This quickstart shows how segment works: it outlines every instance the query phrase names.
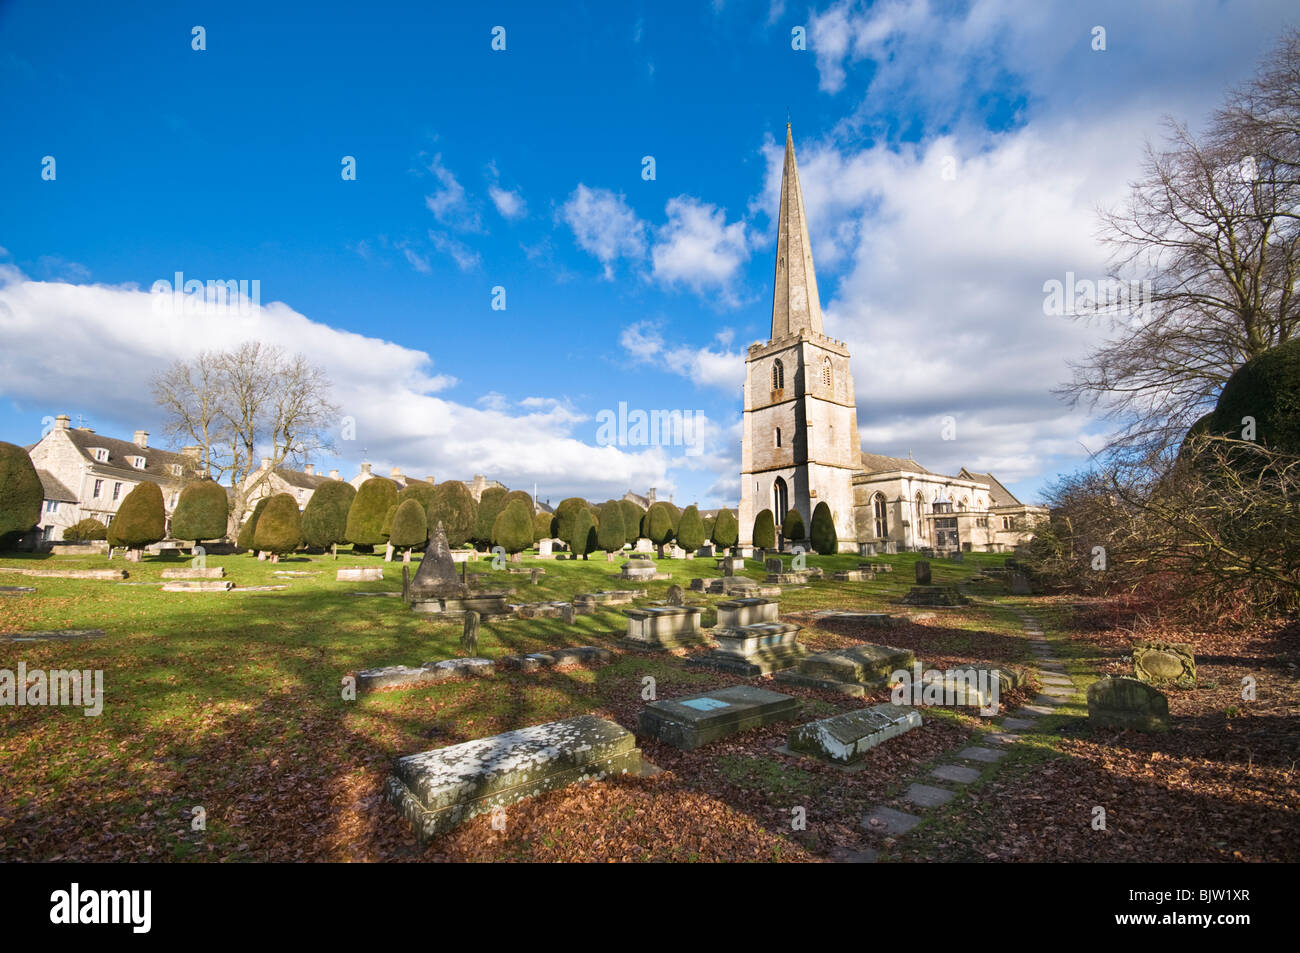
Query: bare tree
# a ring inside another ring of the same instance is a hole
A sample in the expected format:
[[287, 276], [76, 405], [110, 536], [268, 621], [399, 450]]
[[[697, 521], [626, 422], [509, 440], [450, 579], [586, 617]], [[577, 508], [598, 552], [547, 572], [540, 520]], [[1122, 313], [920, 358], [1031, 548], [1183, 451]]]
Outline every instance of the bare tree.
[[1073, 381], [1062, 390], [1073, 402], [1102, 407], [1119, 426], [1112, 451], [1136, 451], [1149, 459], [1179, 442], [1195, 419], [1209, 411], [1226, 378], [1241, 364], [1300, 333], [1300, 314], [1295, 285], [1300, 265], [1300, 186], [1296, 131], [1300, 126], [1300, 34], [1292, 33], [1250, 84], [1232, 92], [1204, 135], [1195, 137], [1185, 125], [1168, 120], [1165, 148], [1147, 147], [1142, 180], [1133, 184], [1125, 205], [1102, 213], [1102, 240], [1111, 247], [1114, 275], [1149, 275], [1152, 289], [1145, 309], [1114, 326], [1117, 333], [1073, 368]]
[[[155, 399], [166, 413], [168, 434], [201, 447], [208, 474], [232, 487], [231, 532], [238, 531], [252, 498], [270, 471], [284, 465], [296, 465], [315, 452], [331, 449], [327, 430], [337, 419], [338, 408], [327, 400], [331, 385], [323, 371], [301, 355], [288, 356], [278, 348], [255, 342], [246, 342], [231, 350], [201, 352], [193, 361], [178, 361], [152, 381]], [[270, 458], [270, 470], [261, 469], [261, 457]]]

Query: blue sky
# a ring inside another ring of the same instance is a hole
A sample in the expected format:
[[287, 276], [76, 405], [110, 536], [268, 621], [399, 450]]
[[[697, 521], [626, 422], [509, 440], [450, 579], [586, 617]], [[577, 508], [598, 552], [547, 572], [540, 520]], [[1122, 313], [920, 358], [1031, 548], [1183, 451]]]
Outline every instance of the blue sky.
[[[1067, 273], [1104, 277], [1106, 256], [1095, 240], [1096, 208], [1119, 199], [1163, 113], [1200, 123], [1229, 84], [1247, 78], [1288, 19], [1284, 2], [1072, 5], [990, 0], [974, 3], [463, 4], [198, 4], [179, 9], [15, 2], [0, 4], [0, 372], [0, 440], [34, 443], [47, 416], [67, 412], [112, 435], [164, 430], [146, 381], [170, 360], [254, 336], [306, 354], [325, 367], [357, 436], [315, 463], [352, 474], [363, 459], [442, 479], [483, 473], [553, 500], [575, 493], [599, 499], [655, 485], [681, 502], [733, 505], [738, 492], [740, 391], [745, 346], [768, 335], [776, 190], [787, 109], [794, 127], [828, 332], [852, 348], [862, 434], [868, 450], [915, 457], [935, 471], [992, 470], [1024, 498], [1100, 444], [1105, 425], [1049, 394], [1098, 332], [1042, 313], [1042, 283]], [[152, 314], [148, 289], [180, 270], [187, 278], [259, 280], [262, 308], [253, 319]], [[707, 421], [699, 448], [597, 446], [597, 416], [625, 401], [633, 408], [700, 412]], [[342, 157], [356, 157], [356, 181], [341, 179]], [[1095, 25], [1105, 25], [1107, 50], [1090, 49]], [[191, 49], [193, 26], [205, 27], [206, 50]], [[957, 420], [957, 440], [941, 439], [944, 417]], [[791, 49], [793, 28], [806, 29], [807, 50]], [[493, 27], [505, 27], [505, 51], [491, 49]], [[56, 179], [41, 179], [43, 157], [55, 157]], [[492, 288], [505, 288], [506, 310], [492, 310]], [[655, 180], [643, 179], [643, 156], [654, 156]]]

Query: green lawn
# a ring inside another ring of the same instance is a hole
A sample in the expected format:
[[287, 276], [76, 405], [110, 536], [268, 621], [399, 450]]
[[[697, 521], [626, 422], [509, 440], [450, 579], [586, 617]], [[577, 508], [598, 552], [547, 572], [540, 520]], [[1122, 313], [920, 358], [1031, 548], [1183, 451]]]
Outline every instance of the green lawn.
[[[45, 579], [0, 572], [0, 585], [34, 585], [36, 594], [0, 597], [0, 632], [102, 627], [107, 637], [77, 642], [0, 642], [0, 668], [103, 669], [106, 695], [102, 717], [54, 707], [0, 708], [0, 859], [485, 859], [586, 857], [587, 826], [624, 833], [610, 856], [809, 859], [851, 839], [854, 818], [913, 770], [972, 732], [976, 718], [937, 711], [923, 728], [890, 742], [890, 756], [855, 774], [773, 753], [785, 734], [781, 725], [688, 754], [645, 741], [646, 758], [665, 770], [656, 778], [606, 785], [600, 792], [558, 791], [515, 809], [512, 832], [498, 835], [476, 819], [422, 852], [378, 792], [393, 757], [587, 712], [598, 712], [633, 729], [647, 675], [661, 698], [740, 680], [685, 665], [679, 657], [628, 653], [615, 643], [626, 623], [618, 608], [580, 616], [571, 628], [557, 619], [484, 621], [477, 653], [490, 658], [560, 646], [603, 644], [619, 654], [608, 667], [527, 674], [500, 672], [493, 677], [344, 700], [342, 680], [359, 669], [459, 657], [461, 624], [415, 614], [397, 598], [352, 596], [357, 591], [400, 591], [401, 566], [373, 556], [341, 554], [339, 559], [300, 556], [273, 564], [245, 555], [207, 558], [240, 587], [286, 584], [281, 592], [163, 593], [161, 570], [185, 564], [182, 558], [149, 557], [136, 565], [90, 557], [0, 558], [0, 568], [128, 568], [128, 582]], [[1013, 612], [993, 602], [952, 610], [910, 610], [891, 604], [912, 584], [915, 555], [878, 557], [896, 568], [868, 583], [819, 582], [783, 592], [780, 612], [805, 626], [803, 641], [815, 650], [869, 640], [912, 647], [922, 659], [1010, 662], [1028, 658]], [[523, 575], [492, 572], [490, 559], [473, 562], [471, 571], [493, 573], [493, 587], [513, 587], [515, 602], [565, 600], [584, 590], [633, 587], [617, 578], [619, 562], [529, 559], [512, 565], [546, 570], [536, 587]], [[810, 616], [827, 607], [899, 613], [904, 625], [857, 633]], [[669, 585], [718, 574], [712, 559], [660, 561], [673, 580], [650, 583], [648, 601], [662, 600]], [[963, 563], [932, 560], [936, 583], [956, 583], [1004, 557], [974, 554]], [[812, 717], [882, 700], [782, 688], [806, 697]], [[384, 565], [381, 583], [336, 583], [336, 568]], [[792, 800], [821, 820], [796, 834], [787, 823]], [[855, 556], [808, 557], [808, 564], [831, 572], [859, 564]], [[709, 608], [723, 598], [687, 591], [688, 600]], [[193, 831], [190, 811], [202, 806], [206, 829]], [[690, 819], [719, 813], [695, 835]], [[971, 591], [999, 599], [1000, 586], [976, 586]], [[762, 564], [751, 560], [746, 575], [762, 580]], [[276, 571], [307, 571], [308, 576], [275, 576]]]

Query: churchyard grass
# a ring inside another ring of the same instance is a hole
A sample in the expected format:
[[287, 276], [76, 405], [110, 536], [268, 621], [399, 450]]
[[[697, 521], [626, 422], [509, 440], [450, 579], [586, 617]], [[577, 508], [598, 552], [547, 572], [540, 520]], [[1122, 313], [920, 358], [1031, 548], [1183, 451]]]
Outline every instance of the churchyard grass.
[[[801, 722], [889, 700], [884, 688], [864, 700], [688, 666], [679, 656], [630, 652], [617, 644], [627, 625], [619, 606], [578, 615], [570, 627], [557, 618], [482, 620], [478, 655], [493, 658], [574, 645], [602, 645], [616, 654], [605, 667], [517, 672], [344, 699], [341, 679], [361, 669], [458, 657], [461, 621], [414, 614], [398, 598], [350, 594], [401, 591], [401, 564], [343, 552], [339, 559], [299, 555], [274, 564], [245, 555], [208, 557], [238, 588], [228, 593], [160, 592], [162, 569], [185, 565], [185, 559], [152, 557], [130, 566], [126, 583], [29, 577], [0, 572], [0, 584], [35, 585], [37, 593], [0, 599], [0, 632], [99, 628], [105, 637], [76, 641], [0, 642], [0, 667], [102, 669], [105, 707], [99, 718], [57, 707], [0, 710], [0, 859], [359, 860], [825, 859], [861, 840], [861, 816], [982, 733], [988, 722], [966, 711], [926, 708], [923, 727], [886, 742], [855, 772], [778, 751], [789, 725], [775, 724], [687, 752], [642, 738], [643, 754], [662, 774], [555, 791], [512, 806], [505, 832], [480, 816], [420, 849], [379, 792], [394, 757], [591, 712], [634, 729], [648, 678], [661, 699], [742, 683], [778, 688], [805, 701]], [[1026, 605], [1044, 625], [1068, 672], [1097, 677], [1115, 653], [1070, 624], [1070, 610], [1045, 598], [1008, 597], [997, 584], [968, 585], [972, 605], [936, 610], [894, 604], [914, 583], [911, 554], [875, 558], [896, 568], [868, 582], [833, 582], [830, 573], [858, 566], [857, 556], [808, 557], [828, 578], [783, 590], [780, 616], [805, 627], [799, 638], [814, 652], [869, 641], [913, 649], [927, 665], [1032, 662], [1016, 609]], [[980, 766], [981, 778], [907, 837], [881, 847], [884, 858], [972, 859], [1023, 845], [1006, 831], [1053, 786], [1050, 771], [1076, 735], [1060, 733], [1086, 711], [1080, 697], [1036, 724], [999, 764]], [[663, 599], [670, 585], [720, 575], [711, 559], [656, 561], [673, 579], [633, 584], [618, 579], [618, 562], [529, 559], [511, 567], [545, 569], [538, 585], [476, 559], [469, 570], [490, 573], [492, 588], [513, 587], [512, 602], [557, 601], [600, 589], [646, 588], [641, 604]], [[972, 846], [968, 831], [991, 837], [968, 799], [1018, 776], [1028, 779], [1000, 800], [998, 847]], [[963, 563], [932, 559], [935, 584], [952, 586], [1005, 557], [968, 553]], [[4, 558], [1, 567], [104, 568], [103, 557]], [[827, 609], [890, 613], [898, 624], [882, 629], [816, 616]], [[337, 583], [335, 570], [354, 565], [385, 567], [382, 582]], [[687, 602], [704, 606], [707, 625], [724, 597], [686, 590]], [[1035, 685], [1007, 700], [1009, 708], [1033, 699]], [[744, 573], [762, 583], [762, 563], [750, 560]], [[806, 830], [791, 826], [796, 807], [808, 814]], [[240, 591], [264, 585], [288, 585], [283, 591]]]

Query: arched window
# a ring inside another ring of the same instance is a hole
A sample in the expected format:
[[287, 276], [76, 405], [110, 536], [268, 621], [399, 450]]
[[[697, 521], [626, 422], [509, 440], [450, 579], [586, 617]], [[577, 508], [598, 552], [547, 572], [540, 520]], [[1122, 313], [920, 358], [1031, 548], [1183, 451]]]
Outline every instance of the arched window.
[[784, 386], [784, 370], [782, 362], [778, 359], [773, 363], [772, 378], [772, 388], [775, 390], [781, 390]]
[[885, 539], [888, 535], [888, 524], [887, 503], [883, 494], [877, 493], [873, 499], [873, 510], [875, 529], [875, 537]]
[[917, 533], [920, 538], [927, 538], [927, 526], [923, 516], [924, 512], [925, 502], [922, 493], [918, 491], [915, 499]]
[[775, 429], [775, 446], [779, 449], [782, 445], [782, 439], [781, 430], [779, 427]]
[[833, 375], [831, 362], [829, 358], [825, 358], [823, 363], [822, 372], [822, 382], [825, 387], [830, 388], [833, 386]]
[[787, 485], [783, 478], [777, 478], [773, 486], [773, 510], [775, 517], [775, 521], [779, 524], [783, 523], [785, 515], [788, 511], [788, 492]]

